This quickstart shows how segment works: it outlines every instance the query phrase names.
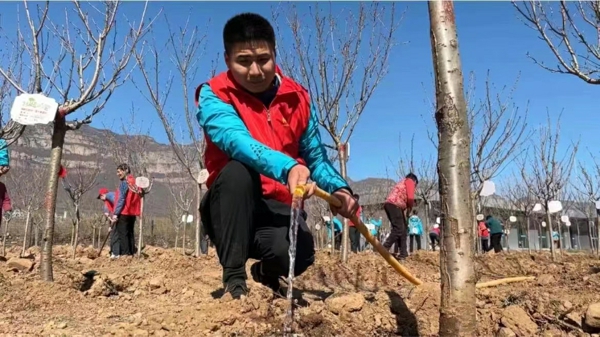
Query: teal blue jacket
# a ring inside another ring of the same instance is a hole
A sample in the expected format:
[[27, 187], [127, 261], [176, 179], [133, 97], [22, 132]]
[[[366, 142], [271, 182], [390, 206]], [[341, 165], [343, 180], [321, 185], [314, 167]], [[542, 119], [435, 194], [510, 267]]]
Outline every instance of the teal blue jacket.
[[376, 236], [382, 224], [382, 220], [369, 219], [369, 223], [373, 225], [374, 227], [374, 228], [370, 230], [371, 235]]
[[422, 235], [423, 233], [423, 225], [421, 220], [418, 216], [414, 215], [413, 215], [409, 218], [408, 223], [408, 230], [409, 230], [408, 234], [411, 235]]
[[7, 143], [4, 139], [0, 139], [0, 166], [9, 166], [10, 162], [10, 157], [9, 150], [7, 144]]
[[[334, 224], [334, 228], [335, 232], [336, 235], [342, 231], [343, 227], [343, 225], [341, 221], [336, 217], [334, 217], [333, 220]], [[324, 223], [326, 227], [328, 232], [328, 238], [332, 237], [331, 236], [331, 221], [328, 221]]]

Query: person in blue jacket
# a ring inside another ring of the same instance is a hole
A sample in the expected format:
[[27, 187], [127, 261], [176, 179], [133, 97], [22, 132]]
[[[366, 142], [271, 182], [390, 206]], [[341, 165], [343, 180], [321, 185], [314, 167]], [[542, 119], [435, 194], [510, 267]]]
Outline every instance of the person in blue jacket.
[[[369, 230], [371, 235], [376, 238], [377, 238], [379, 230], [382, 224], [382, 217], [381, 217], [377, 220], [373, 218], [369, 218], [366, 223], [365, 223]], [[364, 249], [371, 248], [372, 248], [370, 244], [366, 243]]]
[[371, 230], [371, 236], [372, 234], [375, 238], [376, 237], [382, 224], [382, 217], [379, 217], [378, 221], [372, 218], [368, 222], [374, 226]]
[[418, 216], [418, 212], [416, 209], [412, 209], [412, 214], [409, 219], [408, 222], [409, 239], [410, 239], [409, 245], [409, 249], [412, 254], [414, 246], [414, 242], [416, 239], [417, 246], [417, 250], [421, 250], [421, 239], [423, 232], [423, 225], [421, 220]]
[[[341, 233], [343, 228], [343, 224], [342, 223], [337, 217], [333, 217], [334, 229], [334, 233], [335, 249], [339, 249], [341, 245]], [[325, 221], [325, 225], [327, 229], [327, 233], [328, 242], [331, 238], [331, 229], [332, 225], [331, 224], [332, 220], [328, 220], [330, 221]]]
[[10, 155], [6, 140], [2, 139], [0, 139], [0, 176], [6, 174], [9, 170], [10, 159]]

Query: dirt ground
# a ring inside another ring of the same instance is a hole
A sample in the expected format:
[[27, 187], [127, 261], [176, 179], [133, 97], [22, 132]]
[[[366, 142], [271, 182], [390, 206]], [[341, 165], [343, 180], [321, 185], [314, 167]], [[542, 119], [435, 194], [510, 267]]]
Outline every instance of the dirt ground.
[[[213, 249], [207, 257], [195, 258], [171, 249], [146, 247], [144, 259], [123, 258], [111, 262], [105, 255], [93, 260], [92, 248], [80, 249], [76, 258], [71, 260], [68, 247], [55, 247], [54, 283], [48, 284], [40, 281], [36, 265], [30, 268], [25, 261], [10, 260], [18, 256], [19, 249], [13, 248], [0, 263], [0, 336], [281, 336], [287, 305], [284, 299], [276, 298], [264, 287], [249, 280], [250, 295], [240, 301], [234, 301], [228, 296], [222, 296], [221, 270]], [[315, 265], [295, 282], [297, 302], [296, 336], [436, 336], [438, 331], [439, 287], [439, 253], [421, 251], [408, 258], [404, 265], [425, 283], [418, 289], [405, 282], [376, 253], [368, 252], [352, 255], [348, 265], [344, 266], [326, 252], [319, 252]], [[600, 301], [600, 260], [584, 254], [566, 254], [556, 263], [551, 262], [548, 253], [506, 253], [477, 258], [477, 274], [481, 281], [517, 276], [536, 276], [535, 280], [477, 290], [479, 336], [590, 336], [581, 330], [581, 318], [589, 304]], [[33, 262], [40, 258], [36, 247], [29, 250]]]

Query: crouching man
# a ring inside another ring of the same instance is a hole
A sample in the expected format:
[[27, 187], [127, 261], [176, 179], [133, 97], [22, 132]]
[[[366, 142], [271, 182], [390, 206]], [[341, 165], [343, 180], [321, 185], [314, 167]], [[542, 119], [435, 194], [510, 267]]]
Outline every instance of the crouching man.
[[[226, 70], [196, 89], [197, 116], [207, 141], [205, 161], [209, 176], [207, 181], [208, 191], [203, 198], [200, 209], [206, 232], [215, 246], [223, 272], [224, 288], [236, 300], [247, 293], [245, 264], [249, 258], [260, 260], [251, 266], [251, 274], [254, 280], [270, 288], [276, 293], [280, 292], [279, 277], [288, 275], [289, 261], [288, 257], [291, 194], [297, 186], [306, 184], [311, 177], [319, 186], [342, 201], [342, 207], [331, 210], [347, 218], [356, 213], [359, 206], [347, 184], [328, 159], [320, 137], [315, 109], [306, 90], [291, 79], [281, 74], [276, 64], [276, 46], [274, 30], [269, 22], [258, 14], [246, 13], [230, 18], [223, 30]], [[303, 223], [298, 229], [295, 274], [300, 276], [314, 261], [314, 243], [312, 234]], [[311, 196], [314, 191], [313, 184], [305, 197]]]

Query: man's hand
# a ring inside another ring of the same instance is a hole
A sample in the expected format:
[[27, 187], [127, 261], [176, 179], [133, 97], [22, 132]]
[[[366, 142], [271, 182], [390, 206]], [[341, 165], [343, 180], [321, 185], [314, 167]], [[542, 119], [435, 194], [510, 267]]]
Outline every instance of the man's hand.
[[[290, 169], [288, 176], [288, 187], [291, 194], [293, 194], [297, 186], [302, 185], [307, 185], [308, 181], [310, 177], [310, 170], [304, 165], [299, 164]], [[316, 187], [315, 183], [310, 183], [307, 188], [305, 192], [304, 198], [310, 198], [314, 193]]]
[[330, 204], [330, 208], [334, 216], [339, 214], [348, 219], [352, 219], [356, 214], [359, 207], [359, 204], [349, 191], [345, 189], [341, 189], [333, 193], [332, 195], [341, 201], [342, 204], [341, 207], [336, 207]]

